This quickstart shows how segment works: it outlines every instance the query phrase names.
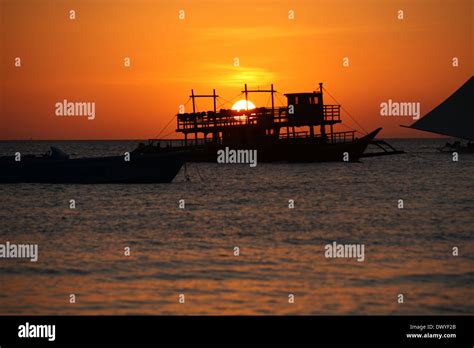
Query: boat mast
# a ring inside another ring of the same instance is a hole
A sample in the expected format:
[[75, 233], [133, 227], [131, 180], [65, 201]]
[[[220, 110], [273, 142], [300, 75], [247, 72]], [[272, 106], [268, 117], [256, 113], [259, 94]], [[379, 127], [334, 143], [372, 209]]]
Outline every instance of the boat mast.
[[213, 90], [213, 99], [214, 113], [216, 113], [216, 92], [214, 88]]
[[216, 99], [219, 97], [216, 93], [215, 89], [213, 89], [213, 94], [207, 95], [195, 95], [193, 89], [190, 91], [192, 92], [190, 98], [192, 98], [193, 108], [193, 113], [196, 113], [195, 106], [195, 98], [213, 98], [214, 112], [216, 112]]
[[[192, 100], [194, 119], [194, 126], [196, 130], [195, 133], [195, 141], [197, 146], [198, 137], [197, 122], [195, 102], [195, 98], [213, 98], [213, 103], [214, 113], [215, 115], [217, 111], [216, 104], [216, 100], [220, 96], [216, 95], [216, 91], [217, 90], [213, 89], [213, 94], [211, 95], [196, 95], [194, 94], [194, 90], [192, 88], [190, 97]], [[185, 133], [185, 144], [187, 144], [187, 136]], [[204, 138], [206, 141], [206, 133], [204, 133]]]
[[244, 86], [244, 90], [241, 92], [245, 94], [245, 98], [247, 105], [247, 111], [248, 109], [248, 94], [251, 93], [271, 93], [272, 113], [274, 110], [274, 93], [275, 93], [278, 91], [274, 90], [274, 87], [272, 83], [271, 85], [271, 89], [269, 90], [265, 89], [263, 90], [259, 89], [255, 90], [248, 90], [247, 85], [246, 83]]
[[246, 104], [246, 110], [248, 110], [248, 95], [247, 84], [245, 84], [245, 89], [244, 89]]
[[[320, 92], [321, 96], [320, 101], [323, 106], [323, 121], [320, 126], [320, 130], [322, 139], [324, 143], [326, 141], [325, 122], [324, 123], [325, 118], [324, 111], [323, 92], [323, 84], [321, 81], [319, 84]], [[333, 130], [333, 126], [331, 123], [331, 143], [332, 141], [333, 134], [332, 128]]]
[[274, 91], [273, 84], [271, 84], [271, 95], [272, 111], [272, 118], [274, 115]]
[[246, 105], [247, 111], [248, 109], [248, 94], [251, 93], [271, 93], [271, 98], [272, 110], [272, 114], [271, 112], [272, 117], [275, 117], [274, 100], [274, 93], [278, 92], [275, 89], [274, 91], [274, 86], [275, 85], [271, 84], [271, 89], [262, 89], [264, 90], [258, 89], [254, 90], [250, 90], [247, 88], [247, 84], [244, 85], [244, 90], [241, 92], [245, 94]]

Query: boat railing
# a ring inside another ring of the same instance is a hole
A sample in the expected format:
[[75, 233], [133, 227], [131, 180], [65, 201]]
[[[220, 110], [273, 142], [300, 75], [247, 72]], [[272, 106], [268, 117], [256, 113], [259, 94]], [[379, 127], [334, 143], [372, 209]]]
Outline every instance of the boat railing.
[[[288, 111], [287, 107], [273, 108], [260, 107], [248, 111], [244, 110], [240, 111], [222, 109], [218, 112], [209, 111], [207, 112], [185, 113], [177, 115], [177, 131], [193, 131], [226, 126], [249, 125], [262, 125], [279, 124], [288, 122]], [[340, 122], [340, 105], [324, 105], [324, 118], [326, 122]]]
[[186, 113], [177, 115], [177, 124], [178, 130], [190, 130], [211, 128], [227, 126], [246, 125], [259, 124], [257, 123], [266, 122], [271, 123], [274, 115], [271, 108], [258, 108], [246, 111], [225, 110], [223, 109], [216, 113], [212, 111], [196, 113]]
[[309, 133], [306, 131], [299, 131], [292, 133], [294, 132], [284, 133], [280, 134], [279, 137], [280, 139], [297, 138], [309, 138]]
[[[148, 144], [155, 147], [162, 148], [173, 148], [180, 147], [178, 148], [201, 146], [212, 141], [211, 139], [197, 138], [199, 139], [187, 139], [186, 141], [183, 139], [149, 139]], [[330, 133], [325, 136], [326, 142], [337, 143], [342, 143], [351, 142], [355, 140], [355, 131], [345, 131], [339, 132]], [[278, 136], [282, 140], [290, 140], [294, 139], [297, 140], [312, 139], [308, 131], [296, 131], [298, 132], [283, 133]], [[321, 134], [318, 134], [313, 137], [313, 139], [319, 140], [323, 139]]]
[[[339, 122], [341, 121], [340, 116], [340, 110], [341, 106], [339, 105], [323, 105], [323, 110], [324, 118], [325, 122]], [[286, 107], [280, 107], [278, 111], [278, 115], [275, 116], [275, 123], [286, 122], [288, 121], [288, 108]]]
[[[351, 142], [355, 140], [355, 131], [345, 131], [341, 132], [337, 132], [331, 133], [325, 135], [326, 141], [332, 143], [342, 143]], [[311, 139], [311, 135], [306, 131], [299, 131], [297, 132], [283, 133], [279, 135], [279, 138], [283, 140], [288, 139]], [[324, 137], [320, 134], [313, 135], [313, 139], [320, 140]]]
[[342, 143], [351, 142], [355, 140], [355, 131], [345, 131], [341, 132], [337, 132], [331, 133], [327, 136], [331, 141], [331, 143]]
[[324, 105], [323, 107], [324, 117], [325, 121], [340, 121], [340, 110], [341, 106], [339, 105]]
[[205, 141], [205, 139], [203, 138], [198, 138], [196, 142], [196, 139], [187, 139], [186, 141], [183, 139], [149, 139], [148, 144], [159, 148], [177, 148], [175, 147], [181, 148], [187, 146], [191, 146], [191, 147], [203, 145], [207, 142], [209, 142], [209, 140]]

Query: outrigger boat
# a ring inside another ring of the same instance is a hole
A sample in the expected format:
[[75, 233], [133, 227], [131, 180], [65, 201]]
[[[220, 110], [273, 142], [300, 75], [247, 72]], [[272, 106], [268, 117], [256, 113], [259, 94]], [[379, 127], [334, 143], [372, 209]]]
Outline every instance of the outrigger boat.
[[[192, 89], [191, 94], [193, 112], [177, 114], [177, 132], [184, 135], [184, 140], [178, 142], [168, 140], [150, 139], [147, 145], [141, 143], [135, 153], [159, 153], [185, 150], [189, 151], [186, 160], [193, 162], [216, 162], [217, 152], [221, 149], [228, 148], [242, 150], [258, 150], [258, 162], [310, 162], [333, 161], [357, 161], [362, 157], [398, 154], [402, 153], [383, 141], [374, 139], [381, 129], [379, 128], [359, 138], [355, 137], [355, 131], [334, 131], [334, 125], [341, 123], [341, 105], [329, 105], [323, 103], [323, 88], [320, 82], [319, 90], [308, 93], [286, 93], [287, 103], [286, 107], [275, 107], [274, 98], [275, 91], [273, 86], [268, 90], [249, 90], [246, 84], [243, 92], [247, 107], [240, 110], [221, 109], [217, 111], [216, 102], [218, 96], [215, 91], [210, 95], [195, 95]], [[271, 93], [271, 108], [263, 107], [249, 108], [248, 93]], [[195, 98], [213, 98], [215, 109], [205, 112], [197, 112]], [[363, 154], [371, 143], [383, 151]]]
[[56, 147], [51, 147], [51, 152], [44, 155], [21, 155], [0, 157], [0, 183], [63, 183], [92, 184], [115, 183], [170, 183], [180, 170], [183, 164], [183, 160], [180, 153], [139, 154], [131, 152], [129, 159], [124, 156], [116, 156], [70, 159], [68, 155]]

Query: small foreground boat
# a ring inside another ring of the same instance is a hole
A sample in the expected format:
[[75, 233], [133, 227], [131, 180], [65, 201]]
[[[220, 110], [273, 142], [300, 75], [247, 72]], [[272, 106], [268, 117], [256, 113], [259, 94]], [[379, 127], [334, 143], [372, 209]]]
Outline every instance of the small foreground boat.
[[80, 184], [127, 183], [170, 183], [180, 170], [184, 162], [180, 153], [146, 154], [131, 153], [128, 159], [124, 156], [116, 156], [70, 159], [67, 154], [55, 147], [51, 147], [51, 153], [46, 155], [29, 155], [0, 157], [0, 183], [57, 183]]

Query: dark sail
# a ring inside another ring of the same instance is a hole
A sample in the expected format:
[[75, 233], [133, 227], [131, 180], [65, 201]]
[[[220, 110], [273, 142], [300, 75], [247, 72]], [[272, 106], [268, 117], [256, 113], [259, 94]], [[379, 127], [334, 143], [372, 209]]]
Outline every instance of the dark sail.
[[468, 140], [474, 140], [474, 110], [473, 106], [474, 96], [474, 77], [471, 76], [469, 80], [442, 103], [428, 113], [422, 118], [411, 125], [410, 128], [426, 131]]

